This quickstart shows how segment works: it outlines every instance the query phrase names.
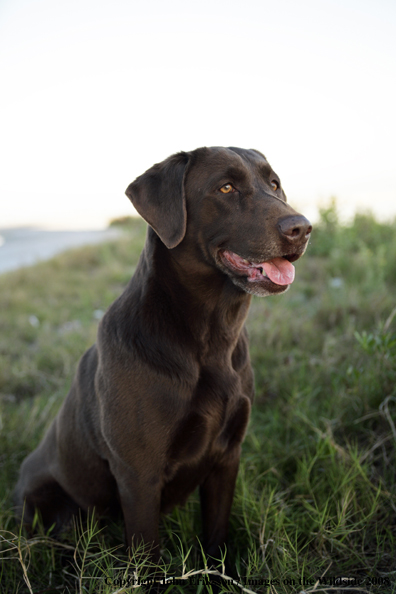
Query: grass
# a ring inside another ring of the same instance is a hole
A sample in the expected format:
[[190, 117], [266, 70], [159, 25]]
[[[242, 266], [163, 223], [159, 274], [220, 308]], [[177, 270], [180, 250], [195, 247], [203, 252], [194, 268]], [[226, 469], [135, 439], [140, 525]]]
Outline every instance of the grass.
[[[340, 225], [334, 205], [323, 211], [306, 256], [296, 264], [296, 280], [289, 292], [280, 297], [254, 299], [248, 321], [257, 395], [245, 443], [230, 524], [229, 550], [242, 577], [245, 591], [278, 594], [297, 592], [396, 592], [396, 296], [396, 224], [379, 223], [369, 215], [358, 215], [350, 226]], [[121, 545], [124, 533], [121, 523], [98, 524], [94, 518], [76, 522], [57, 540], [45, 533], [37, 522], [38, 533], [31, 537], [15, 521], [12, 508], [12, 491], [22, 459], [37, 445], [68, 390], [79, 358], [95, 339], [98, 317], [122, 290], [132, 274], [144, 240], [145, 226], [140, 220], [124, 221], [125, 236], [111, 243], [74, 250], [39, 265], [0, 275], [0, 519], [1, 593], [84, 593], [105, 594], [149, 590], [137, 582], [154, 575], [144, 551], [135, 551], [133, 558], [127, 558]], [[194, 493], [184, 508], [176, 508], [161, 524], [164, 566], [160, 569], [170, 577], [165, 592], [210, 592], [210, 585], [204, 584], [205, 562], [199, 541], [200, 521], [198, 496]], [[228, 582], [224, 591], [239, 593], [242, 589]]]

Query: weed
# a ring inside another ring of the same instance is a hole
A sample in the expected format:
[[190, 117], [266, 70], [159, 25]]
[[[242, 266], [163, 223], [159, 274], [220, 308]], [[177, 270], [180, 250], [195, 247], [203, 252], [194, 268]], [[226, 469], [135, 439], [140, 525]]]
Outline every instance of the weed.
[[[296, 264], [296, 282], [284, 296], [253, 300], [248, 323], [257, 394], [249, 430], [245, 441], [230, 525], [229, 552], [241, 577], [239, 585], [230, 580], [220, 558], [217, 580], [225, 592], [270, 592], [274, 594], [346, 591], [383, 593], [396, 591], [396, 462], [396, 303], [396, 225], [376, 222], [370, 215], [358, 215], [349, 226], [340, 225], [334, 205], [322, 213], [306, 256]], [[12, 492], [22, 458], [35, 447], [57, 411], [71, 383], [79, 357], [95, 339], [98, 320], [131, 277], [144, 239], [145, 227], [140, 220], [123, 221], [125, 236], [111, 243], [74, 250], [33, 267], [0, 276], [0, 542], [2, 593], [104, 593], [147, 591], [148, 580], [165, 579], [165, 592], [209, 592], [212, 584], [198, 536], [201, 532], [198, 495], [191, 496], [184, 508], [177, 508], [161, 523], [162, 567], [151, 567], [145, 550], [137, 550], [129, 558], [123, 548], [123, 525], [96, 518], [79, 519], [57, 539], [42, 530], [38, 520], [36, 537], [29, 536], [13, 517]]]

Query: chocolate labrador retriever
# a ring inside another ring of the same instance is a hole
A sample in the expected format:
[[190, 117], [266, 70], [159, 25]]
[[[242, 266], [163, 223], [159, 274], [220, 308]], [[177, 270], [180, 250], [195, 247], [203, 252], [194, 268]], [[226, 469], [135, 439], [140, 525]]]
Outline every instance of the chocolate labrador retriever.
[[97, 343], [82, 356], [71, 390], [39, 447], [23, 462], [16, 490], [16, 503], [28, 525], [38, 508], [45, 526], [61, 527], [79, 509], [106, 513], [121, 506], [129, 546], [142, 541], [152, 546], [153, 559], [159, 560], [159, 515], [184, 502], [190, 493], [199, 485], [206, 554], [216, 558], [225, 542], [241, 450], [253, 397], [253, 380], [245, 322], [252, 294], [263, 296], [284, 293], [294, 280], [294, 263], [305, 251], [311, 231], [310, 222], [288, 205], [279, 179], [264, 156], [256, 150], [214, 147], [181, 152], [152, 167], [129, 186], [126, 193], [141, 216], [149, 223], [147, 239], [134, 275], [124, 292], [110, 307], [99, 324]]

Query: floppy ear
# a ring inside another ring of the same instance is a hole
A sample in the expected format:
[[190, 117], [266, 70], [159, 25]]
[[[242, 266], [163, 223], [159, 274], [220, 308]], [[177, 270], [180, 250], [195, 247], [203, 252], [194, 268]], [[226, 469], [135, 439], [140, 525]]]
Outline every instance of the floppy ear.
[[188, 153], [182, 152], [171, 156], [161, 163], [156, 164], [130, 184], [125, 192], [138, 212], [154, 230], [166, 246], [170, 249], [176, 247], [185, 236], [187, 219], [184, 185], [185, 174], [190, 157]]

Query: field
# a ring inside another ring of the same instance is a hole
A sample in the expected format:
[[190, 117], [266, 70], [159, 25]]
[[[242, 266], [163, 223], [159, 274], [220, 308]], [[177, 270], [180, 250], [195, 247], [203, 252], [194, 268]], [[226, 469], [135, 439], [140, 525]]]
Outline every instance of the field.
[[[282, 594], [298, 592], [396, 592], [396, 223], [379, 223], [371, 215], [358, 215], [348, 227], [339, 223], [334, 205], [322, 212], [306, 255], [296, 263], [296, 281], [285, 295], [253, 300], [248, 323], [256, 383], [256, 401], [244, 446], [230, 526], [229, 550], [241, 577], [241, 587], [229, 583], [224, 591]], [[2, 593], [78, 593], [102, 594], [148, 591], [132, 581], [143, 580], [153, 574], [142, 550], [128, 559], [122, 546], [123, 524], [76, 521], [58, 540], [43, 532], [38, 520], [36, 536], [29, 535], [13, 518], [12, 493], [21, 461], [36, 446], [68, 390], [80, 355], [94, 342], [98, 320], [108, 305], [120, 294], [132, 274], [145, 237], [145, 224], [138, 219], [125, 222], [125, 236], [115, 242], [69, 251], [49, 261], [0, 276], [0, 581]], [[210, 592], [211, 586], [203, 584], [205, 564], [200, 545], [200, 517], [198, 496], [194, 494], [186, 505], [163, 519], [161, 533], [165, 573], [172, 578], [163, 592]]]

